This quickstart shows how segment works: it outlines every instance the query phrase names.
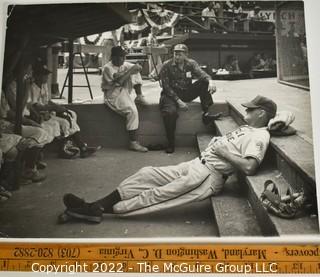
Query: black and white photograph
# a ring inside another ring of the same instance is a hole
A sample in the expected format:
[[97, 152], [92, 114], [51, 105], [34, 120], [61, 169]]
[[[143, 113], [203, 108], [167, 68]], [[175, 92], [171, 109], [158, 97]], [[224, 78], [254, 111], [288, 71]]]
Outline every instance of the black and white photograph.
[[103, 2], [41, 3], [10, 3], [4, 7], [5, 19], [1, 92], [0, 113], [0, 238], [174, 238], [201, 238], [317, 236], [319, 232], [313, 126], [311, 92], [309, 73], [305, 3], [301, 1], [217, 1]]

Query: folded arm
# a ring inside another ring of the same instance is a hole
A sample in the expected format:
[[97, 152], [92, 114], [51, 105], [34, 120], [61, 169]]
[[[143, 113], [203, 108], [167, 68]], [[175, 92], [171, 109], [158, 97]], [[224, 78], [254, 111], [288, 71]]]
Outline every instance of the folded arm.
[[246, 175], [254, 175], [259, 165], [258, 160], [252, 157], [239, 157], [228, 151], [227, 147], [218, 141], [214, 144], [213, 148], [215, 154], [222, 158], [226, 160], [233, 166], [237, 169], [244, 173]]
[[126, 71], [113, 74], [114, 83], [115, 82], [119, 84], [122, 85], [132, 76], [130, 75], [136, 74], [141, 71], [141, 66], [137, 64], [135, 64], [127, 70]]

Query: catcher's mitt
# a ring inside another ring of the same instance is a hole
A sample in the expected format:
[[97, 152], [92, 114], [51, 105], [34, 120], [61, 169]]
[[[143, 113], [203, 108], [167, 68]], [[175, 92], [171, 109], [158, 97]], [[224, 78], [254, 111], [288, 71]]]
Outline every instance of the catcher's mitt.
[[293, 193], [291, 189], [288, 189], [285, 195], [281, 196], [280, 191], [276, 184], [271, 180], [267, 180], [264, 185], [264, 190], [262, 193], [260, 198], [263, 205], [267, 211], [279, 217], [289, 219], [294, 218], [304, 205], [305, 199], [303, 192]]

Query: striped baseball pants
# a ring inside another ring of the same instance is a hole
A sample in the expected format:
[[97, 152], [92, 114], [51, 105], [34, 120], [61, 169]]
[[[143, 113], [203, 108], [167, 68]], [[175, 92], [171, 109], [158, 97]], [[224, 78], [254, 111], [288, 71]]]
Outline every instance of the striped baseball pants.
[[170, 208], [192, 202], [202, 200], [208, 197], [216, 194], [220, 192], [225, 181], [221, 173], [212, 168], [208, 168], [206, 165], [202, 164], [199, 158], [172, 166], [158, 167], [145, 167], [139, 170], [138, 172], [124, 180], [117, 188], [122, 200], [113, 206], [114, 213], [123, 216], [129, 216], [148, 213]]

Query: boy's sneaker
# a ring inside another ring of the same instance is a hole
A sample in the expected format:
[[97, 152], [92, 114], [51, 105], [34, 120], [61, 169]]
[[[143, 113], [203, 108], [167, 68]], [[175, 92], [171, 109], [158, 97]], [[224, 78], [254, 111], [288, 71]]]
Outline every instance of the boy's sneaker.
[[0, 232], [0, 238], [8, 238], [10, 237], [6, 234], [2, 232]]
[[46, 179], [46, 174], [42, 173], [41, 173], [37, 170], [29, 170], [31, 169], [27, 170], [23, 173], [22, 178], [25, 179], [29, 179], [33, 181], [31, 182], [40, 182]]
[[130, 150], [140, 152], [148, 152], [148, 149], [145, 147], [141, 145], [136, 141], [130, 141], [129, 148]]
[[81, 149], [80, 153], [80, 157], [82, 158], [86, 158], [90, 156], [96, 152], [101, 149], [101, 146], [95, 147], [91, 147], [87, 146], [83, 149]]
[[31, 179], [27, 179], [22, 177], [20, 179], [19, 177], [18, 185], [16, 189], [12, 189], [15, 190], [21, 186], [31, 185], [32, 184], [32, 180]]
[[12, 197], [12, 193], [5, 189], [4, 187], [0, 186], [0, 196], [7, 197], [8, 198]]
[[144, 96], [142, 95], [137, 95], [135, 99], [135, 103], [141, 105], [148, 105], [147, 101], [146, 101]]
[[0, 195], [0, 202], [4, 202], [8, 200], [9, 198], [10, 197]]
[[42, 170], [46, 168], [47, 167], [47, 163], [43, 162], [44, 161], [39, 161], [37, 164], [37, 169]]

